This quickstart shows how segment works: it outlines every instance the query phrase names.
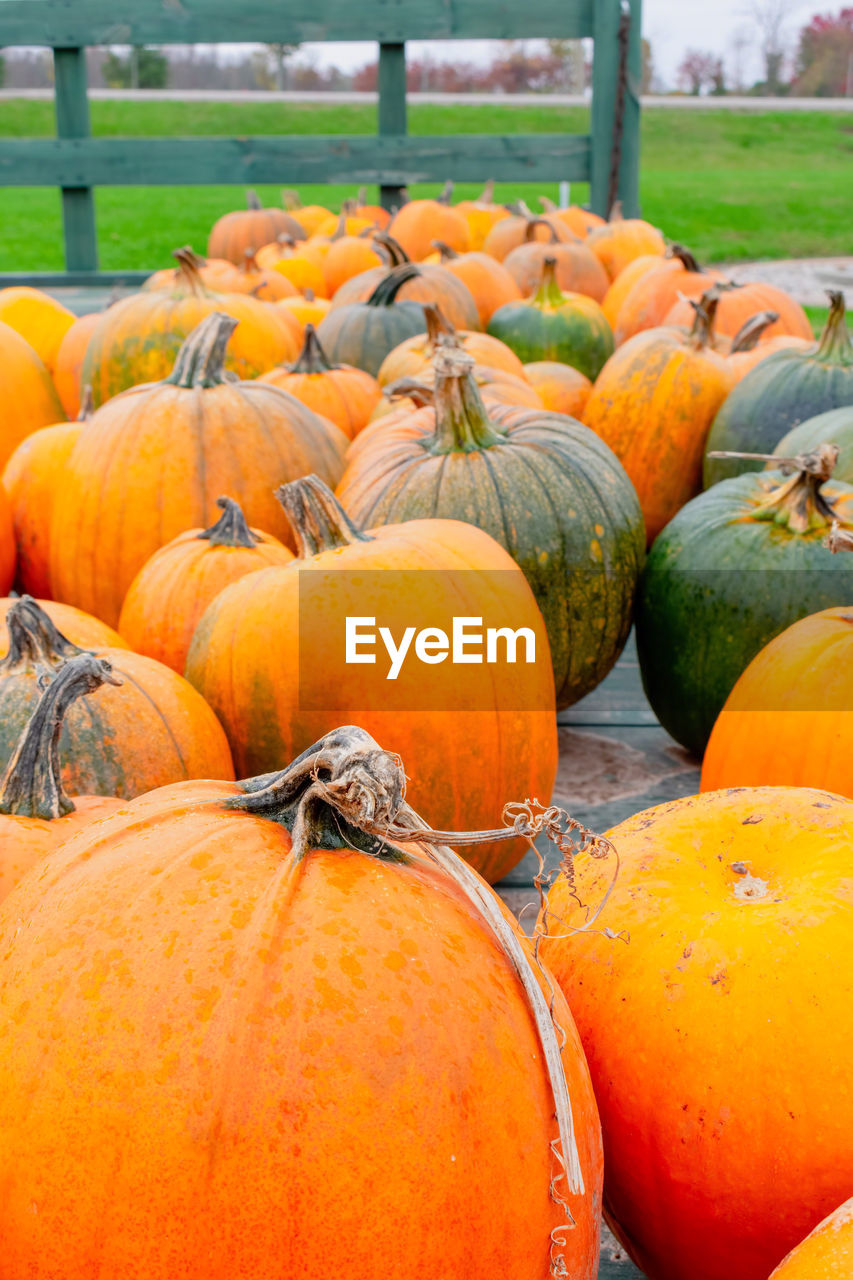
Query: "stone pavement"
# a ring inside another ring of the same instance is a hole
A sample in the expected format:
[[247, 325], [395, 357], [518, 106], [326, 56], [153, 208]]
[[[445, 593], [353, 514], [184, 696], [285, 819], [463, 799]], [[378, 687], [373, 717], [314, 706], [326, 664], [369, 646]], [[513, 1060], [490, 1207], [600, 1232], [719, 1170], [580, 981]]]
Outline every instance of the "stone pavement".
[[[826, 291], [830, 289], [840, 290], [846, 293], [850, 310], [853, 311], [853, 257], [838, 257], [791, 260], [773, 260], [741, 263], [720, 268], [731, 278], [739, 282], [759, 281], [777, 286], [788, 292], [803, 306], [827, 306]], [[851, 233], [851, 247], [853, 247], [853, 233]]]

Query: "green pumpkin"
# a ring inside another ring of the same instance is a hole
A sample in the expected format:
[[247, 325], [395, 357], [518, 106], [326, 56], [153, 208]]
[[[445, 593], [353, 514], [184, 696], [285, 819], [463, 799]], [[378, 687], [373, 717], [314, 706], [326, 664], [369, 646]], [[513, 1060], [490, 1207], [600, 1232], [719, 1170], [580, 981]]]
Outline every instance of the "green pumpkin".
[[636, 610], [637, 645], [644, 687], [650, 703], [665, 729], [680, 743], [700, 756], [727, 696], [750, 661], [766, 643], [798, 619], [828, 607], [849, 604], [853, 598], [853, 557], [832, 554], [824, 544], [834, 519], [844, 528], [853, 529], [853, 486], [828, 480], [837, 453], [826, 446], [808, 461], [810, 469], [789, 476], [779, 471], [744, 474], [721, 483], [689, 502], [660, 534], [651, 550], [642, 576]]
[[348, 364], [368, 372], [375, 377], [388, 353], [407, 338], [427, 331], [423, 307], [420, 302], [395, 300], [399, 289], [419, 272], [413, 264], [404, 264], [385, 275], [366, 301], [351, 303], [328, 312], [317, 328], [317, 335], [329, 361], [335, 364]]
[[429, 517], [462, 520], [481, 528], [502, 544], [525, 573], [544, 617], [551, 650], [558, 708], [567, 707], [594, 688], [613, 667], [630, 630], [633, 596], [645, 552], [644, 520], [634, 488], [613, 452], [592, 431], [565, 415], [514, 406], [485, 407], [469, 370], [473, 361], [463, 352], [443, 346], [435, 356], [435, 405], [382, 432], [352, 461], [336, 493], [360, 529]]
[[[774, 455], [789, 458], [815, 451], [822, 443], [836, 444], [839, 450], [838, 460], [833, 471], [833, 479], [853, 485], [853, 404], [839, 409], [834, 409], [807, 420], [787, 433], [775, 448]], [[775, 464], [767, 463], [767, 470]]]
[[599, 304], [583, 294], [561, 292], [555, 278], [556, 260], [548, 257], [544, 264], [542, 281], [536, 294], [527, 300], [505, 304], [493, 313], [486, 331], [506, 343], [525, 364], [540, 361], [558, 361], [572, 366], [594, 381], [614, 350], [613, 333]]
[[797, 425], [831, 409], [853, 404], [853, 346], [846, 326], [844, 299], [842, 293], [832, 292], [829, 318], [819, 343], [810, 348], [781, 350], [769, 356], [746, 375], [727, 398], [717, 415], [708, 437], [703, 479], [705, 488], [735, 475], [762, 468], [761, 461], [709, 458], [715, 450], [770, 454], [784, 435]]

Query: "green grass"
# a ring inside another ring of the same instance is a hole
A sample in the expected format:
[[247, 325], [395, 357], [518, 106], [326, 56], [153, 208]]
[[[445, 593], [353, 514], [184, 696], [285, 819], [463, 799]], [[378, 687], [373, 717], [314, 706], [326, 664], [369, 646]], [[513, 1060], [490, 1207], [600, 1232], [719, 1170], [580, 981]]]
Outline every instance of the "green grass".
[[[646, 111], [643, 122], [642, 203], [644, 215], [707, 261], [853, 254], [853, 117], [844, 114], [658, 110]], [[242, 202], [239, 189], [228, 187], [108, 188], [96, 192], [101, 263], [105, 269], [152, 267], [167, 262], [171, 248], [187, 242], [202, 250], [214, 219]], [[93, 133], [114, 136], [369, 133], [376, 131], [375, 107], [289, 104], [133, 103], [94, 101], [91, 106]], [[54, 270], [63, 267], [60, 198], [54, 189], [0, 189], [0, 270]], [[533, 107], [411, 106], [408, 123], [412, 133], [464, 133], [585, 132], [589, 125], [586, 111], [548, 106]], [[52, 103], [10, 100], [0, 110], [0, 136], [49, 136], [54, 132]], [[499, 199], [526, 198], [532, 205], [539, 193], [557, 197], [557, 181], [546, 186], [502, 185], [497, 192]], [[350, 187], [304, 187], [299, 190], [305, 203], [317, 201], [337, 208]], [[589, 196], [584, 184], [573, 184], [572, 200], [581, 203]], [[260, 196], [273, 204], [279, 200], [277, 187], [259, 188]], [[474, 195], [477, 186], [458, 184], [458, 198]], [[415, 188], [411, 194], [434, 194], [434, 188]]]

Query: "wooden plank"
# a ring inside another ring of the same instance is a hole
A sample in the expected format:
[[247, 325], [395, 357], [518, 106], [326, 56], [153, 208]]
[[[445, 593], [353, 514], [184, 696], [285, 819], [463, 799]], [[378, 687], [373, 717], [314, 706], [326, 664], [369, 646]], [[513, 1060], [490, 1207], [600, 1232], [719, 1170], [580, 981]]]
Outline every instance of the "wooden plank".
[[624, 93], [621, 158], [618, 175], [617, 198], [621, 200], [625, 216], [633, 217], [639, 214], [639, 135], [640, 113], [639, 90], [642, 74], [641, 24], [643, 0], [597, 0], [595, 7], [593, 82], [593, 97], [591, 113], [592, 138], [590, 207], [602, 216], [609, 216], [614, 137], [619, 89], [620, 67], [618, 35], [623, 3], [627, 6], [631, 15], [631, 26], [628, 57], [629, 78]]
[[514, 0], [455, 0], [451, 3], [425, 0], [367, 0], [354, 4], [341, 0], [287, 0], [286, 4], [262, 0], [162, 0], [0, 0], [0, 46], [43, 45], [55, 47], [74, 47], [111, 44], [162, 44], [252, 42], [294, 43], [375, 39], [382, 43], [399, 43], [414, 39], [580, 37], [593, 35], [593, 11], [603, 0], [530, 0], [521, 6]]
[[[56, 128], [60, 139], [77, 139], [89, 137], [90, 129], [85, 48], [56, 48], [54, 52]], [[97, 270], [98, 264], [94, 195], [88, 183], [61, 183], [65, 256], [66, 267], [70, 270], [85, 271]]]
[[0, 186], [60, 186], [67, 187], [187, 185], [231, 185], [340, 183], [401, 187], [423, 182], [470, 181], [544, 182], [559, 178], [580, 182], [589, 178], [590, 139], [584, 135], [522, 135], [370, 137], [315, 136], [224, 138], [176, 138], [0, 139]]
[[[407, 132], [406, 66], [405, 43], [382, 43], [379, 49], [378, 80], [378, 132], [381, 138], [404, 137]], [[380, 200], [384, 208], [392, 210], [403, 203], [405, 196], [402, 186], [382, 184], [380, 188]]]

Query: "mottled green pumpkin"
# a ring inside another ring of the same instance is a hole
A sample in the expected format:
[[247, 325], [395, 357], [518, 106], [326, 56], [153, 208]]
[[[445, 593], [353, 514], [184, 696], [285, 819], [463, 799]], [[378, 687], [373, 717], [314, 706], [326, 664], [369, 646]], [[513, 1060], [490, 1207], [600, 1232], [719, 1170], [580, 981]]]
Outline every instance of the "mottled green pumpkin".
[[689, 502], [660, 534], [651, 549], [641, 580], [636, 609], [637, 642], [644, 689], [663, 727], [680, 743], [700, 756], [723, 704], [745, 668], [765, 644], [803, 616], [853, 600], [853, 557], [832, 554], [824, 543], [834, 519], [844, 528], [853, 528], [853, 487], [830, 479], [836, 451], [826, 446], [808, 461], [808, 469], [789, 476], [779, 471], [749, 473], [722, 482]]
[[547, 258], [544, 263], [542, 280], [538, 291], [530, 298], [520, 302], [510, 302], [499, 308], [490, 319], [487, 332], [505, 343], [526, 363], [550, 360], [570, 365], [594, 381], [614, 350], [613, 332], [598, 302], [583, 294], [561, 292], [555, 277], [556, 263], [555, 258]]
[[560, 414], [506, 405], [485, 407], [469, 370], [472, 362], [465, 353], [444, 346], [435, 357], [435, 404], [382, 431], [353, 459], [336, 493], [360, 529], [430, 517], [463, 520], [484, 530], [502, 544], [525, 573], [544, 617], [551, 650], [558, 709], [572, 704], [596, 686], [614, 665], [630, 630], [633, 597], [644, 554], [645, 532], [639, 501], [625, 470], [607, 445], [579, 422]]
[[366, 301], [354, 302], [328, 312], [317, 328], [317, 333], [327, 357], [332, 363], [347, 364], [366, 371], [375, 377], [388, 353], [407, 338], [427, 331], [423, 305], [418, 301], [397, 301], [397, 294], [406, 282], [418, 273], [414, 264], [405, 264], [394, 269], [382, 278]]
[[[853, 485], [853, 404], [839, 409], [834, 409], [811, 418], [789, 431], [780, 441], [773, 452], [777, 457], [793, 457], [814, 451], [823, 443], [836, 445], [840, 451], [833, 473], [833, 479]], [[766, 464], [766, 469], [770, 469], [775, 465], [771, 462]]]
[[826, 326], [819, 342], [813, 347], [782, 349], [764, 359], [737, 384], [720, 409], [708, 437], [703, 479], [705, 488], [731, 476], [761, 469], [763, 462], [738, 459], [713, 459], [707, 455], [715, 451], [733, 451], [763, 454], [772, 452], [781, 439], [795, 426], [831, 409], [853, 404], [853, 346], [846, 326], [844, 299], [842, 293], [830, 292], [831, 307]]

